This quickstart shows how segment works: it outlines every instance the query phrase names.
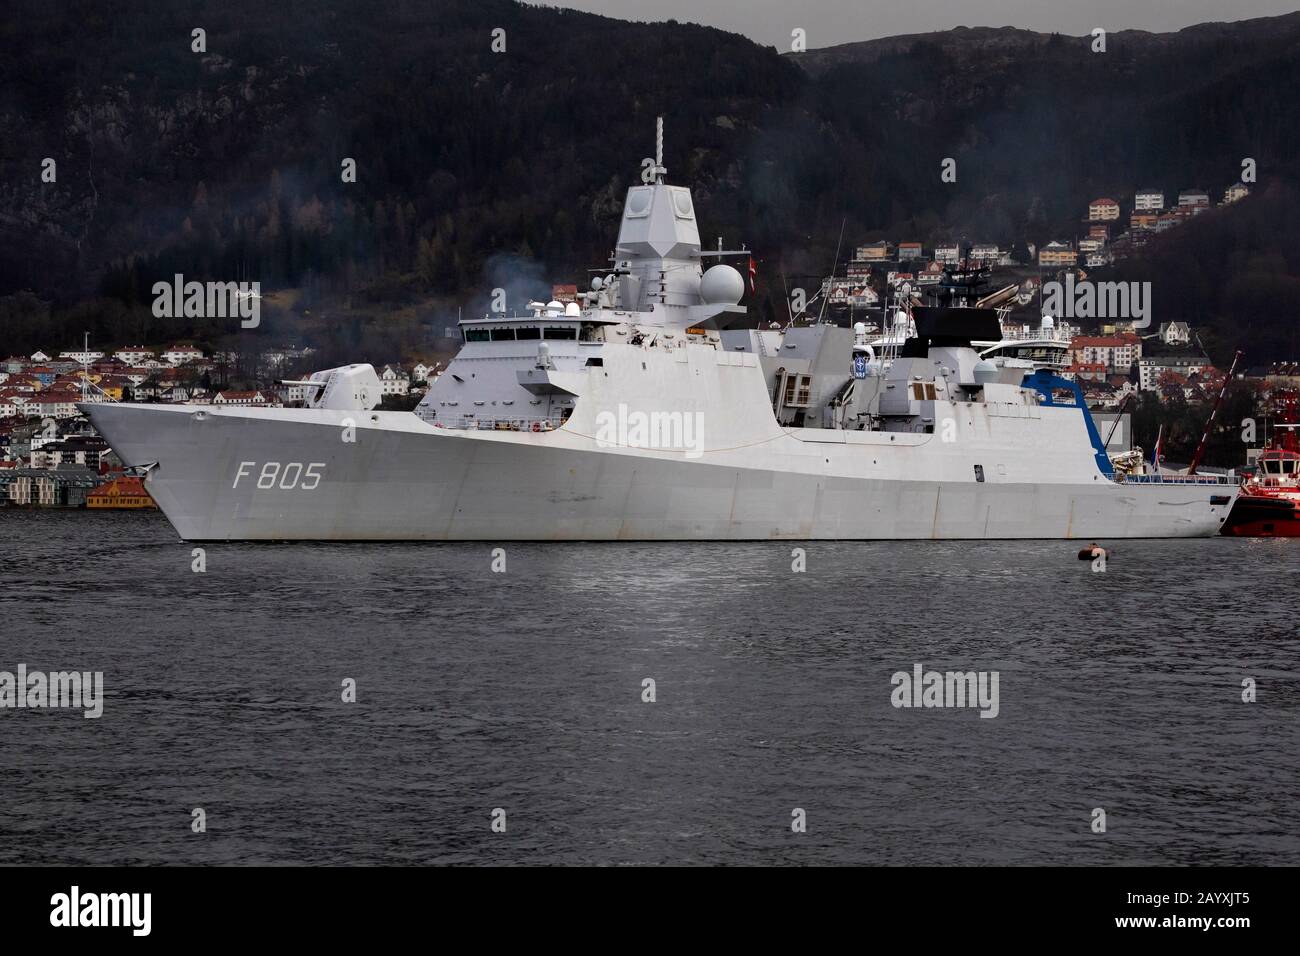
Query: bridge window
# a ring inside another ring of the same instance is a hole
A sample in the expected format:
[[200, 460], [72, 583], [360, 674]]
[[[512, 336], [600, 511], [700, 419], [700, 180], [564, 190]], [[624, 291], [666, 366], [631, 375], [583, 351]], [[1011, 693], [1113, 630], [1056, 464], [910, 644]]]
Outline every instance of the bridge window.
[[491, 337], [492, 341], [513, 341], [516, 337], [516, 330], [513, 328], [495, 328], [491, 330]]
[[518, 340], [535, 340], [541, 338], [541, 329], [537, 327], [525, 327], [516, 330]]
[[795, 374], [787, 377], [785, 384], [784, 405], [794, 407], [805, 407], [809, 405], [810, 401], [811, 375]]
[[465, 331], [465, 342], [477, 342], [488, 341], [490, 338], [489, 330], [481, 328], [467, 328]]
[[544, 331], [544, 338], [554, 340], [573, 339], [577, 339], [577, 329], [570, 327], [547, 327]]

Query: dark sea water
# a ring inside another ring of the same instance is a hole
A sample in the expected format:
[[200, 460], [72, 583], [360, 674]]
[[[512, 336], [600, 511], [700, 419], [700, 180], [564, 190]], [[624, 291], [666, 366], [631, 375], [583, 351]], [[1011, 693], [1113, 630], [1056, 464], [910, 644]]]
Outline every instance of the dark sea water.
[[[807, 573], [791, 573], [791, 543], [670, 545], [506, 545], [506, 573], [491, 572], [491, 545], [207, 545], [205, 574], [191, 571], [191, 552], [159, 514], [0, 512], [0, 669], [104, 671], [104, 716], [88, 721], [76, 710], [0, 710], [0, 863], [625, 864], [629, 863], [832, 864], [1300, 864], [1300, 541], [1117, 541], [1104, 574], [1075, 557], [1079, 543], [807, 543]], [[919, 663], [930, 669], [999, 671], [999, 715], [990, 720], [969, 709], [894, 709], [890, 675]], [[791, 833], [792, 809], [806, 810], [807, 833]], [[191, 810], [206, 810], [207, 832], [191, 833]], [[1255, 678], [1258, 701], [1242, 703], [1242, 679]], [[490, 830], [493, 808], [506, 810], [506, 833]], [[357, 702], [341, 701], [343, 679], [356, 680]], [[1093, 808], [1105, 809], [1106, 833], [1091, 831]], [[642, 702], [642, 679], [656, 681], [656, 702]]]

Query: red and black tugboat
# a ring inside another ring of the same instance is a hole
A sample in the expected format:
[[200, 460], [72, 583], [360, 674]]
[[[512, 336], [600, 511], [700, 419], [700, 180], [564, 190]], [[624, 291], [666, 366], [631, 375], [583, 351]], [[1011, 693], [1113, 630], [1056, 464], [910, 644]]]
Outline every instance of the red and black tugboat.
[[1241, 492], [1221, 531], [1224, 535], [1254, 537], [1300, 537], [1300, 425], [1297, 421], [1297, 396], [1293, 394], [1283, 398], [1282, 414], [1283, 422], [1274, 425], [1273, 435], [1258, 456], [1256, 473], [1243, 484]]

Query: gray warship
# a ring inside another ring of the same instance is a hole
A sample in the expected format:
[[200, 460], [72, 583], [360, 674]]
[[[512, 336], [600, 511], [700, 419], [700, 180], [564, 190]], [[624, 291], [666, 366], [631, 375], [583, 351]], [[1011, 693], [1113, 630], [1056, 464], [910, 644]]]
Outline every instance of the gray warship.
[[1001, 338], [993, 310], [920, 308], [898, 317], [899, 340], [878, 352], [859, 329], [816, 323], [745, 329], [745, 279], [719, 252], [702, 249], [691, 191], [668, 182], [660, 145], [643, 181], [628, 188], [613, 258], [573, 303], [537, 302], [513, 315], [493, 314], [459, 322], [464, 344], [413, 412], [379, 411], [380, 384], [372, 366], [359, 364], [316, 372], [306, 381], [306, 408], [86, 403], [79, 406], [122, 459], [146, 475], [146, 487], [183, 540], [260, 540], [727, 540], [1197, 537], [1217, 534], [1238, 492], [1229, 480], [1128, 475], [1110, 460], [1077, 384], [1043, 369], [982, 359], [973, 344]]

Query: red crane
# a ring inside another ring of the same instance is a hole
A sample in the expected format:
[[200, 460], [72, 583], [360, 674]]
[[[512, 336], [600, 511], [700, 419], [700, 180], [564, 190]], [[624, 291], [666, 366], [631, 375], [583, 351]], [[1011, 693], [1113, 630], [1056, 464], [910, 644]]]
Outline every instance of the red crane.
[[1188, 476], [1194, 476], [1204, 454], [1210, 433], [1230, 382], [1241, 357], [1243, 353], [1239, 349], [1235, 354], [1230, 368], [1224, 379], [1220, 390], [1212, 409], [1211, 414], [1187, 472]]

